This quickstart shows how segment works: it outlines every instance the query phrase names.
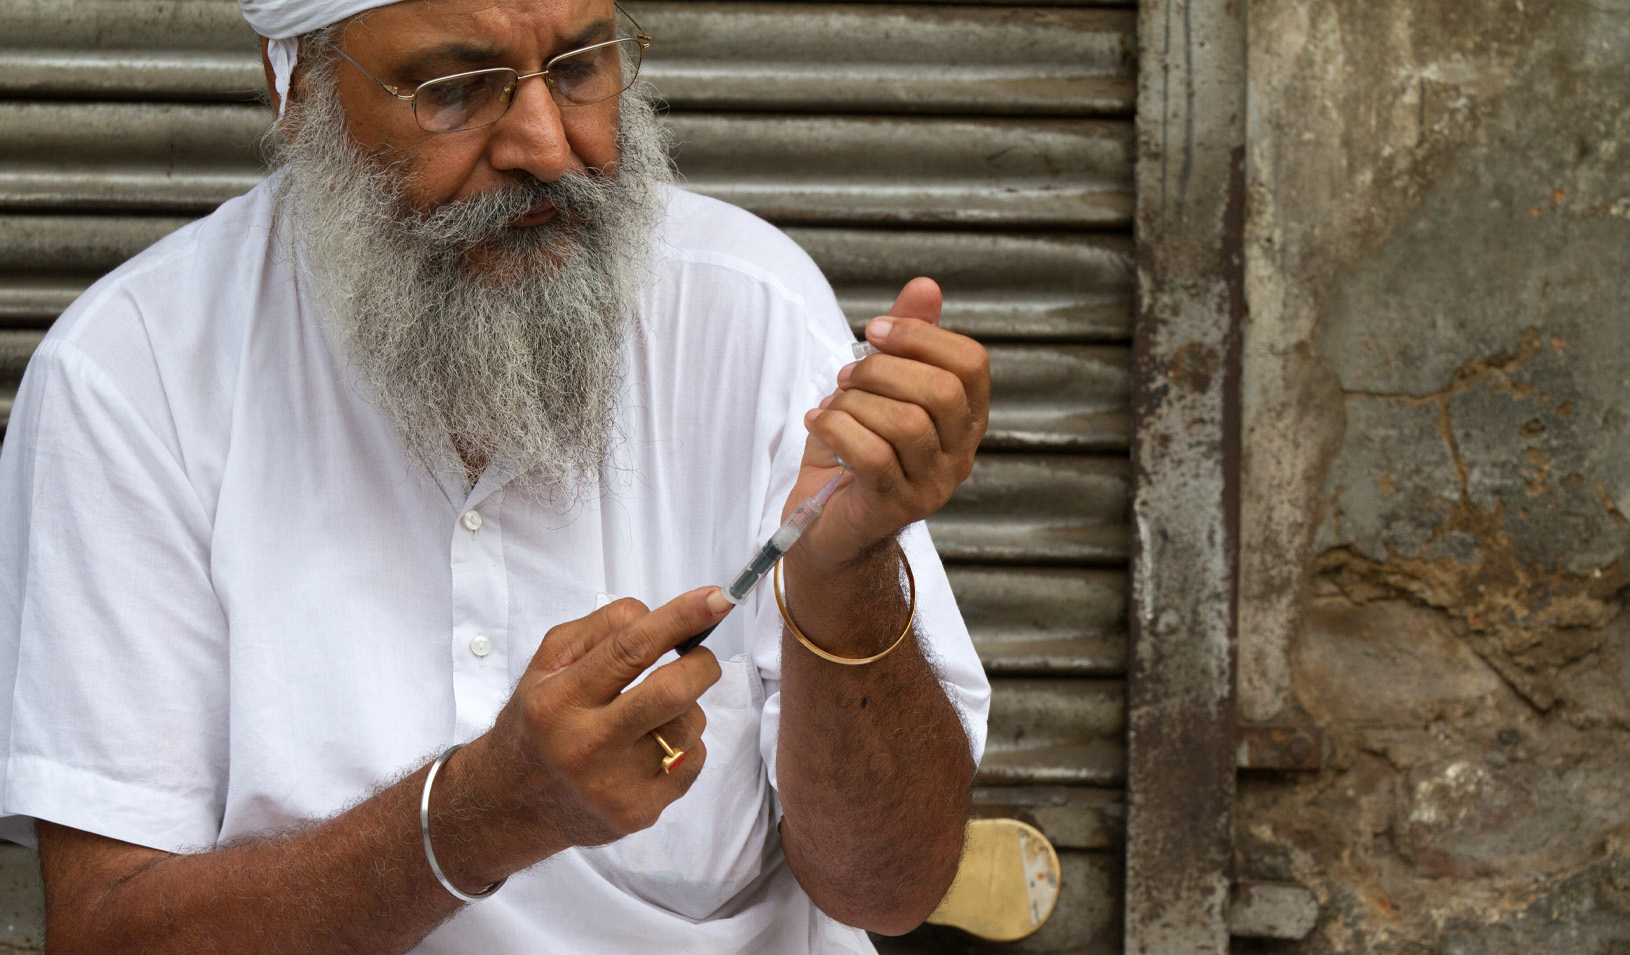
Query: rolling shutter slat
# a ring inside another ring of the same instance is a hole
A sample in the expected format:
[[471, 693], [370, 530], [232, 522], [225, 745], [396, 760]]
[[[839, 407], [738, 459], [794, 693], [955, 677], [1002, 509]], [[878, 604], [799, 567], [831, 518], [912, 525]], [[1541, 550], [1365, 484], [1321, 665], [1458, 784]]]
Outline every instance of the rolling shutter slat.
[[[1131, 334], [1132, 269], [1129, 239], [1116, 235], [924, 232], [919, 231], [793, 228], [787, 232], [815, 258], [834, 286], [840, 301], [857, 329], [868, 318], [885, 313], [904, 278], [932, 273], [948, 290], [944, 325], [989, 342], [1033, 340], [1080, 343], [1125, 341]], [[49, 320], [91, 280], [190, 220], [184, 217], [0, 215], [0, 314]], [[55, 276], [38, 288], [31, 288], [44, 275]]]
[[[646, 74], [675, 108], [1049, 115], [1131, 115], [1136, 97], [1132, 73], [1135, 16], [1129, 10], [953, 7], [927, 5], [644, 2], [627, 5], [659, 42]], [[167, 4], [76, 0], [52, 4], [12, 0], [0, 20], [0, 94], [46, 98], [233, 101], [253, 98], [264, 83], [255, 40], [231, 7], [197, 1]]]
[[[693, 114], [669, 118], [687, 186], [777, 221], [792, 223], [945, 223], [1022, 226], [1124, 227], [1130, 222], [1132, 125], [1126, 122], [1081, 123], [1064, 120], [959, 119]], [[258, 184], [263, 174], [256, 144], [271, 115], [257, 106], [130, 103], [0, 103], [0, 208], [139, 210], [202, 213]]]
[[1123, 460], [1097, 456], [991, 454], [979, 457], [972, 473], [947, 504], [928, 521], [942, 558], [960, 562], [1099, 565], [1124, 564], [1128, 555], [1128, 534], [1125, 519], [1130, 490], [1129, 469]]
[[1117, 571], [1068, 568], [1006, 568], [952, 565], [947, 570], [961, 609], [987, 671], [994, 675], [1065, 674], [1087, 676], [1119, 676], [1124, 674], [1126, 659], [1125, 616], [1127, 601], [1126, 575]]

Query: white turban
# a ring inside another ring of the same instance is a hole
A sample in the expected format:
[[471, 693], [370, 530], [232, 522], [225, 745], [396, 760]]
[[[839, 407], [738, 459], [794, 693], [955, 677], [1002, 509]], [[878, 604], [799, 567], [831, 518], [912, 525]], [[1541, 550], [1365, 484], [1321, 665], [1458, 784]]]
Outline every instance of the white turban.
[[279, 99], [279, 116], [287, 100], [290, 79], [298, 54], [297, 36], [332, 24], [361, 12], [391, 3], [397, 0], [238, 0], [242, 14], [257, 34], [268, 39], [268, 57], [274, 73], [274, 83]]

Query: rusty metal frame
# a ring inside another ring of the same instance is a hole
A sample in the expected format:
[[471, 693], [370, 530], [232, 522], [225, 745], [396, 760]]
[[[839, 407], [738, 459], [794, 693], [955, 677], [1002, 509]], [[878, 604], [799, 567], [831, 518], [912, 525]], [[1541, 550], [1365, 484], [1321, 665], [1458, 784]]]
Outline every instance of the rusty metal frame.
[[1246, 72], [1245, 4], [1239, 0], [1144, 0], [1140, 5], [1136, 243], [1139, 299], [1135, 341], [1133, 605], [1129, 678], [1125, 952], [1143, 955], [1226, 955], [1232, 858], [1232, 809], [1235, 791], [1234, 687], [1238, 520], [1240, 335], [1245, 312], [1242, 247], [1245, 200]]

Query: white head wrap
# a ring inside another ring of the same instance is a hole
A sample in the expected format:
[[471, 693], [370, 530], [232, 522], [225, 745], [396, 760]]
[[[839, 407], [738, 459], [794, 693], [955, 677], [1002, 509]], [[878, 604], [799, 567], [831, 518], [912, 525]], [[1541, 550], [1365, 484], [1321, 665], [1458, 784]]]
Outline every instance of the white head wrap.
[[397, 0], [238, 0], [242, 14], [257, 34], [268, 39], [268, 57], [273, 70], [275, 87], [279, 98], [279, 116], [287, 99], [291, 75], [297, 58], [299, 35], [324, 27], [361, 12], [391, 3]]

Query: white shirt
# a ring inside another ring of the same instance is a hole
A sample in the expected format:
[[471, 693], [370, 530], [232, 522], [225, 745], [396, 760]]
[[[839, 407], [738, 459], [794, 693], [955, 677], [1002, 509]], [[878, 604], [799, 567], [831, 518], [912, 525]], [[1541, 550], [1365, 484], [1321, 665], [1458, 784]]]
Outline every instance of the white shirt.
[[[414, 471], [388, 418], [360, 395], [273, 242], [269, 183], [162, 240], [97, 283], [59, 319], [28, 366], [0, 459], [0, 689], [1, 744], [0, 835], [28, 842], [32, 817], [171, 852], [206, 850], [223, 841], [331, 817], [446, 748], [486, 730], [550, 626], [586, 615], [610, 594], [656, 605], [697, 586], [727, 581], [778, 523], [806, 437], [801, 416], [831, 390], [852, 339], [825, 279], [796, 244], [757, 218], [718, 202], [673, 189], [655, 268], [639, 299], [644, 338], [631, 346], [619, 420], [625, 439], [603, 471], [601, 496], [567, 509], [526, 502], [489, 472], [472, 489]], [[515, 876], [493, 899], [467, 907], [426, 939], [417, 952], [593, 952], [664, 951], [871, 952], [865, 934], [824, 917], [795, 883], [780, 852], [774, 784], [779, 697], [780, 621], [767, 585], [708, 638], [724, 676], [703, 698], [709, 761], [695, 786], [650, 829], [603, 848], [567, 851]], [[919, 525], [904, 536], [919, 591], [919, 623], [969, 730], [976, 759], [982, 751], [989, 690], [927, 534]]]

